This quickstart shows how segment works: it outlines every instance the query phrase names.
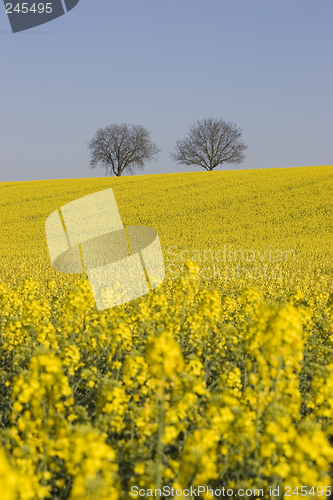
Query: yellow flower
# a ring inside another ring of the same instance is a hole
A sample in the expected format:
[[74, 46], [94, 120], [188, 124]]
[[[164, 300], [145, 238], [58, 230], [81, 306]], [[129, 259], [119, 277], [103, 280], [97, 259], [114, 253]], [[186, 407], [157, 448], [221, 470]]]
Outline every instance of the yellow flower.
[[145, 467], [143, 463], [139, 463], [135, 466], [134, 471], [136, 474], [140, 474], [140, 475], [144, 474], [145, 470]]

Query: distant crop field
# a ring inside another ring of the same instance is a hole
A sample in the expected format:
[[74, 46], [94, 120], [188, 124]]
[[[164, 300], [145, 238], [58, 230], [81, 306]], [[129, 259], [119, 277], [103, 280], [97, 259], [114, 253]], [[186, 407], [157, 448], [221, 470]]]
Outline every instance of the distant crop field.
[[333, 182], [333, 166], [280, 169], [204, 172], [107, 178], [58, 180], [6, 183], [0, 184], [0, 212], [1, 228], [0, 251], [0, 278], [10, 285], [17, 285], [23, 277], [29, 276], [41, 283], [53, 278], [61, 288], [75, 282], [79, 275], [64, 275], [53, 270], [49, 259], [45, 234], [45, 220], [50, 213], [64, 204], [88, 194], [109, 188], [113, 189], [124, 225], [145, 225], [153, 227], [159, 232], [166, 268], [165, 288], [172, 289], [172, 283], [181, 273], [187, 259], [197, 261], [201, 269], [200, 276], [207, 285], [229, 293], [250, 284], [276, 296], [295, 286], [305, 290], [309, 286], [316, 286], [322, 281], [332, 284], [333, 275], [332, 268], [333, 217], [332, 204]]
[[[260, 499], [332, 498], [333, 456], [333, 236], [333, 166], [284, 169], [208, 172], [128, 177], [8, 183], [0, 184], [0, 480], [2, 497], [7, 500], [116, 500], [142, 498], [218, 499], [222, 497]], [[45, 221], [48, 215], [69, 201], [112, 187], [124, 225], [146, 225], [158, 230], [166, 268], [165, 281], [153, 291], [129, 303], [98, 312], [87, 276], [54, 272], [50, 263], [45, 234]]]

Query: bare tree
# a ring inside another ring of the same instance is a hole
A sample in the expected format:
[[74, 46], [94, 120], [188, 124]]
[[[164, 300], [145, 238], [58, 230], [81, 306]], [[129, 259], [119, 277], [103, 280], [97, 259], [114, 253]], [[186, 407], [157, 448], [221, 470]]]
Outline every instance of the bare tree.
[[113, 124], [103, 129], [99, 129], [92, 140], [88, 143], [88, 147], [91, 152], [90, 168], [95, 168], [99, 163], [101, 168], [105, 167], [106, 170], [105, 175], [109, 170], [110, 175], [121, 176], [124, 171], [128, 171], [131, 175], [135, 168], [143, 170], [144, 164], [155, 158], [161, 150], [150, 140], [150, 135], [146, 128], [142, 126], [122, 124], [121, 125]]
[[240, 164], [245, 158], [243, 152], [248, 146], [241, 141], [242, 129], [237, 129], [234, 124], [225, 122], [221, 119], [209, 118], [198, 122], [190, 128], [188, 136], [183, 140], [177, 141], [175, 151], [171, 156], [176, 162], [186, 165], [197, 165], [209, 171], [224, 163], [231, 163]]

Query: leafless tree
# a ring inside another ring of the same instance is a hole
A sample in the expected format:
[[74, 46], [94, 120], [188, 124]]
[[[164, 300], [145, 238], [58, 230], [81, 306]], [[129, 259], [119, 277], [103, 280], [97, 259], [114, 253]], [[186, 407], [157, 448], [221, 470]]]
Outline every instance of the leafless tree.
[[91, 153], [90, 168], [95, 168], [98, 164], [106, 169], [105, 174], [110, 173], [110, 175], [121, 176], [124, 171], [128, 171], [131, 175], [135, 169], [143, 170], [144, 164], [156, 158], [156, 157], [161, 150], [150, 140], [150, 135], [146, 128], [139, 125], [113, 124], [103, 129], [99, 129], [92, 140], [88, 143], [88, 147]]
[[240, 140], [242, 133], [242, 129], [237, 129], [235, 125], [231, 123], [227, 123], [221, 119], [208, 118], [204, 120], [199, 121], [191, 127], [188, 136], [183, 140], [177, 141], [175, 151], [171, 156], [176, 162], [186, 165], [197, 165], [209, 171], [224, 163], [229, 163], [240, 164], [245, 158], [243, 151], [248, 147]]

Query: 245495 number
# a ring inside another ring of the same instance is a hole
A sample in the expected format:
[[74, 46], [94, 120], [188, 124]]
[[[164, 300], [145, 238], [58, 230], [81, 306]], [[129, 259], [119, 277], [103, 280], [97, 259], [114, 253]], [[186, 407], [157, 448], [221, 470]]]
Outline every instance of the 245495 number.
[[305, 496], [310, 495], [314, 496], [315, 495], [320, 497], [324, 494], [326, 497], [331, 495], [331, 486], [326, 486], [324, 491], [323, 487], [319, 485], [316, 489], [313, 485], [309, 491], [308, 490], [306, 486], [301, 486], [300, 492], [298, 487], [297, 485], [293, 492], [291, 486], [285, 486], [285, 491], [284, 496], [288, 497], [289, 496], [296, 495]]
[[28, 12], [37, 13], [52, 13], [52, 3], [34, 3], [29, 9], [28, 4], [29, 3], [17, 3], [14, 8], [12, 3], [7, 3], [6, 6], [6, 12], [7, 14], [11, 14], [15, 12], [18, 13], [30, 13]]

